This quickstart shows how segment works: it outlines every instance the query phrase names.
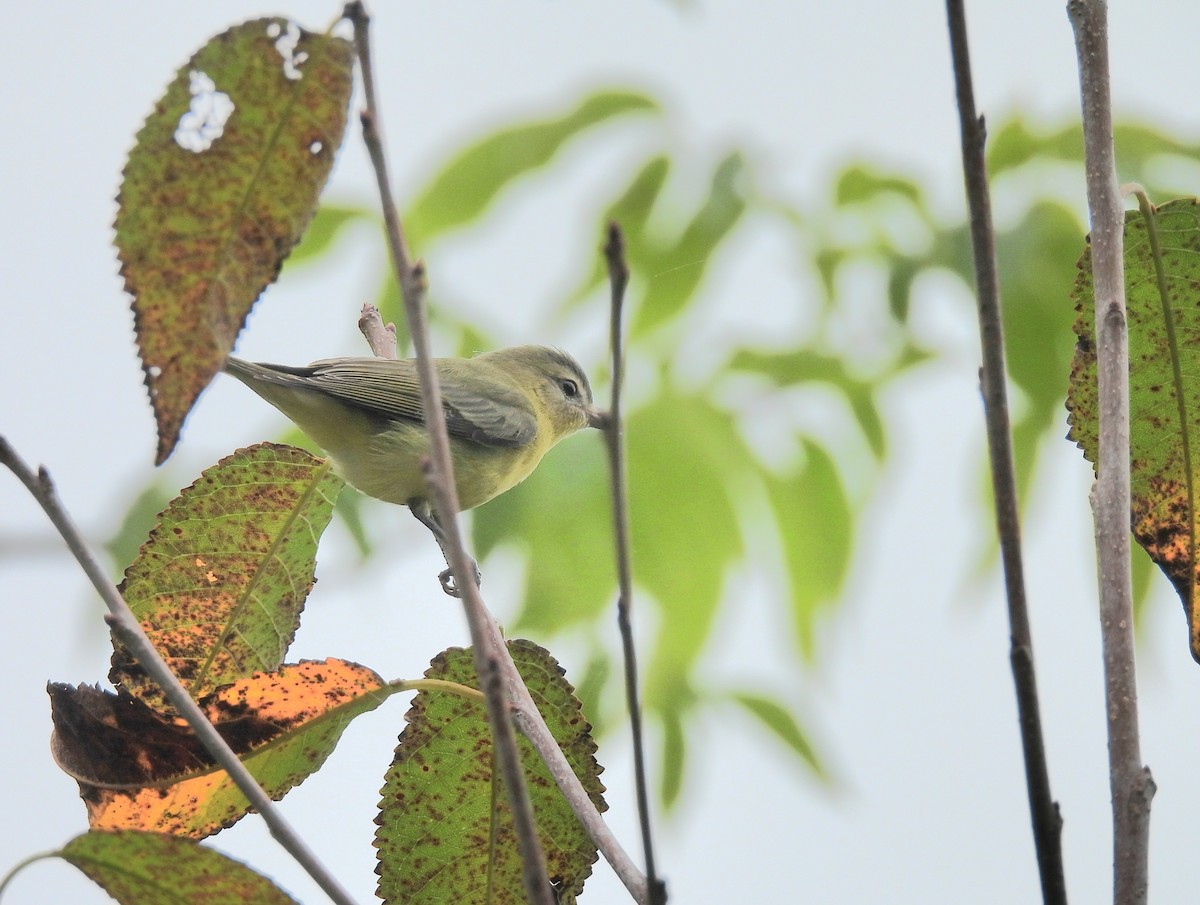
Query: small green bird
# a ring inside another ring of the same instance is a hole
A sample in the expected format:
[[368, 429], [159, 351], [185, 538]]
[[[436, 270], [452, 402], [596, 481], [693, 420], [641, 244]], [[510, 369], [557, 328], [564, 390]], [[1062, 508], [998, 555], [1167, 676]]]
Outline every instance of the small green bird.
[[[328, 359], [303, 367], [252, 363], [229, 357], [224, 368], [288, 417], [331, 457], [336, 473], [361, 492], [384, 501], [405, 505], [441, 539], [440, 530], [431, 514], [421, 464], [428, 447], [415, 359], [396, 360], [368, 357]], [[595, 408], [587, 376], [572, 356], [551, 347], [528, 345], [487, 352], [468, 359], [435, 359], [449, 436], [460, 509], [477, 507], [526, 479], [550, 449], [567, 436], [588, 426], [603, 427], [607, 414]]]

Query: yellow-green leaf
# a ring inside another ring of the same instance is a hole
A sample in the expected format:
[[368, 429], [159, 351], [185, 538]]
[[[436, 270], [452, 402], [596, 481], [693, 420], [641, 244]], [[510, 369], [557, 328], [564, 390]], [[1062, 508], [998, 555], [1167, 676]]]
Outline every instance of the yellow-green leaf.
[[761, 722], [807, 764], [819, 776], [824, 776], [825, 772], [812, 745], [795, 715], [775, 699], [754, 692], [732, 692], [731, 699]]
[[161, 463], [175, 447], [184, 418], [202, 389], [220, 369], [254, 301], [276, 277], [282, 263], [307, 226], [343, 136], [352, 81], [353, 49], [344, 39], [306, 32], [284, 18], [250, 20], [213, 38], [180, 69], [140, 131], [124, 169], [114, 236], [127, 291], [132, 295], [138, 344], [159, 434], [157, 461]]
[[708, 198], [670, 245], [636, 253], [633, 259], [647, 262], [634, 275], [647, 281], [643, 297], [634, 311], [629, 334], [636, 338], [679, 314], [692, 299], [708, 274], [717, 249], [739, 222], [746, 210], [747, 203], [742, 184], [745, 180], [746, 162], [741, 154], [735, 152], [723, 159], [713, 173]]
[[[327, 462], [295, 448], [265, 443], [236, 452], [206, 471], [161, 514], [159, 523], [126, 574], [121, 589], [144, 630], [195, 699], [253, 672], [272, 672], [282, 663], [313, 582], [316, 548], [343, 482], [332, 473]], [[110, 680], [158, 710], [170, 711], [163, 694], [122, 646], [115, 645]]]
[[[379, 894], [386, 902], [423, 903], [524, 903], [520, 860], [506, 795], [495, 767], [491, 735], [483, 703], [456, 695], [422, 690], [415, 698], [383, 789], [375, 843], [378, 849]], [[561, 903], [574, 902], [596, 859], [596, 849], [565, 802], [539, 757], [523, 737], [517, 739], [548, 872]], [[508, 642], [515, 662], [547, 724], [599, 810], [605, 810], [591, 730], [559, 665], [546, 651], [527, 641]], [[478, 687], [471, 650], [451, 649], [437, 656], [425, 676]]]
[[705, 397], [667, 391], [629, 417], [627, 424], [631, 545], [635, 579], [662, 607], [657, 646], [645, 668], [647, 706], [677, 708], [680, 702], [671, 699], [681, 688], [707, 641], [722, 593], [725, 574], [744, 554], [744, 544], [737, 518], [735, 486], [758, 466], [738, 433], [733, 418]]
[[242, 903], [246, 905], [296, 905], [295, 901], [265, 877], [241, 863], [189, 839], [160, 834], [128, 831], [93, 831], [72, 839], [57, 855], [76, 867], [122, 905], [197, 905], [201, 903]]
[[633, 113], [657, 112], [657, 103], [644, 95], [630, 92], [600, 92], [584, 99], [577, 107], [564, 115], [514, 126], [496, 132], [465, 149], [430, 181], [406, 215], [406, 227], [417, 243], [428, 243], [439, 234], [467, 223], [479, 216], [503, 189], [516, 178], [545, 164], [571, 139], [584, 130], [615, 117]]
[[[1200, 372], [1195, 355], [1200, 342], [1200, 208], [1195, 199], [1182, 199], [1163, 205], [1149, 218], [1136, 211], [1127, 213], [1125, 227], [1125, 274], [1129, 344], [1129, 365], [1132, 525], [1136, 539], [1170, 579], [1179, 594], [1188, 616], [1190, 645], [1193, 656], [1200, 661], [1200, 614], [1196, 609], [1197, 468], [1200, 464]], [[1098, 439], [1097, 359], [1094, 332], [1094, 295], [1089, 248], [1082, 257], [1076, 286], [1077, 312], [1077, 344], [1068, 398], [1070, 437], [1079, 444], [1089, 462], [1097, 463]]]
[[543, 461], [536, 472], [514, 492], [501, 495], [474, 512], [473, 533], [481, 557], [510, 542], [523, 551], [531, 565], [528, 570], [522, 608], [513, 624], [514, 630], [542, 635], [600, 615], [611, 604], [615, 575], [607, 465], [600, 435], [584, 435], [560, 444]]
[[852, 550], [853, 512], [839, 473], [829, 453], [813, 442], [804, 440], [805, 462], [790, 475], [766, 475], [766, 485], [780, 534], [791, 586], [791, 609], [799, 647], [807, 657], [814, 657], [816, 614], [837, 598], [847, 574]]

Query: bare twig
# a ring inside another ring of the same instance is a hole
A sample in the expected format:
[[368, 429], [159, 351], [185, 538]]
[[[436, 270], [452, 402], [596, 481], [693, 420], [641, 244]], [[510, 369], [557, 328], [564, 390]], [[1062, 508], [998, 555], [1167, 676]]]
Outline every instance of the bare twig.
[[963, 0], [947, 0], [947, 12], [960, 121], [965, 188], [969, 207], [977, 287], [982, 358], [981, 379], [998, 533], [1005, 579], [1010, 627], [1010, 663], [1015, 684], [1027, 787], [1043, 900], [1048, 905], [1065, 905], [1067, 900], [1061, 846], [1062, 817], [1051, 793], [1041, 722], [1021, 552], [1019, 515], [1006, 387], [1006, 364], [992, 221], [985, 160], [986, 128], [982, 117], [976, 114]]
[[342, 905], [353, 905], [353, 901], [286, 820], [233, 750], [228, 745], [157, 652], [127, 604], [109, 579], [58, 498], [52, 480], [44, 467], [35, 474], [21, 459], [4, 438], [0, 436], [0, 462], [9, 468], [26, 487], [48, 516], [109, 610], [106, 620], [113, 632], [152, 679], [158, 684], [216, 762], [230, 777], [267, 825], [272, 835], [333, 901]]
[[360, 330], [376, 357], [392, 360], [398, 359], [398, 352], [395, 325], [391, 323], [384, 324], [379, 310], [376, 306], [364, 303], [360, 316], [358, 324]]
[[476, 669], [484, 695], [496, 755], [504, 781], [522, 861], [523, 879], [529, 901], [535, 905], [554, 905], [555, 895], [549, 879], [512, 727], [499, 664], [508, 652], [500, 636], [489, 634], [473, 562], [466, 552], [457, 519], [459, 508], [453, 474], [449, 442], [439, 384], [432, 357], [424, 307], [425, 281], [423, 265], [411, 263], [392, 195], [379, 122], [370, 52], [369, 17], [362, 2], [347, 3], [344, 14], [353, 24], [363, 81], [366, 108], [361, 115], [364, 139], [376, 173], [392, 260], [402, 291], [416, 358], [431, 454], [425, 475], [444, 540], [443, 549], [463, 603], [470, 631]]
[[1106, 3], [1101, 0], [1069, 0], [1068, 13], [1074, 30], [1080, 76], [1087, 190], [1091, 227], [1091, 257], [1094, 287], [1099, 409], [1099, 445], [1096, 482], [1091, 493], [1097, 548], [1114, 839], [1114, 901], [1120, 905], [1144, 905], [1147, 899], [1150, 802], [1156, 789], [1149, 771], [1142, 763], [1139, 740], [1130, 553], [1130, 461], [1128, 385], [1129, 367], [1123, 272], [1123, 203], [1117, 180], [1111, 112]]
[[624, 238], [618, 223], [609, 224], [604, 250], [611, 287], [610, 343], [612, 360], [612, 386], [609, 418], [605, 428], [606, 443], [609, 455], [618, 582], [617, 616], [622, 645], [627, 703], [629, 711], [634, 760], [636, 794], [650, 902], [659, 905], [667, 900], [665, 884], [658, 878], [655, 865], [645, 763], [645, 752], [636, 653], [631, 619], [632, 601], [632, 582], [625, 460], [621, 409], [624, 362], [622, 335], [623, 304], [629, 276], [624, 247]]

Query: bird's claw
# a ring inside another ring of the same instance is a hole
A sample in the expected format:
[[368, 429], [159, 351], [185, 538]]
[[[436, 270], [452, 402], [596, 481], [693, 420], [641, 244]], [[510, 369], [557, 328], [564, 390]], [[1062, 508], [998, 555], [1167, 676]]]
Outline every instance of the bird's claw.
[[[444, 592], [448, 595], [457, 598], [461, 597], [461, 593], [455, 583], [452, 569], [448, 568], [439, 573], [439, 581]], [[475, 582], [477, 587], [481, 586], [481, 573], [476, 562], [472, 559], [470, 560], [472, 568], [474, 572]]]

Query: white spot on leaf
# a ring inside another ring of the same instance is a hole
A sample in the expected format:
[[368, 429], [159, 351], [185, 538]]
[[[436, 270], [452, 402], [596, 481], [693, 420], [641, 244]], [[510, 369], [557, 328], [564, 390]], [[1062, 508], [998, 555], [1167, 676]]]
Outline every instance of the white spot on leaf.
[[208, 150], [223, 133], [225, 125], [235, 109], [235, 105], [227, 94], [217, 91], [214, 83], [204, 72], [192, 71], [189, 75], [189, 90], [192, 96], [189, 110], [181, 116], [174, 137], [177, 144], [186, 150], [198, 153]]
[[311, 144], [309, 149], [311, 154], [316, 155], [320, 153], [323, 149], [323, 143], [319, 141], [313, 141]]
[[281, 33], [278, 23], [273, 23], [268, 29], [268, 37], [277, 37], [275, 48], [283, 60], [283, 70], [286, 77], [291, 80], [298, 80], [303, 77], [299, 68], [308, 58], [307, 52], [295, 53], [301, 37], [301, 30], [295, 22], [288, 21], [286, 32]]

